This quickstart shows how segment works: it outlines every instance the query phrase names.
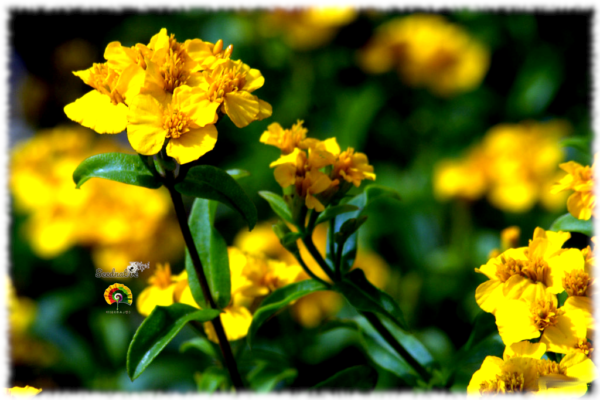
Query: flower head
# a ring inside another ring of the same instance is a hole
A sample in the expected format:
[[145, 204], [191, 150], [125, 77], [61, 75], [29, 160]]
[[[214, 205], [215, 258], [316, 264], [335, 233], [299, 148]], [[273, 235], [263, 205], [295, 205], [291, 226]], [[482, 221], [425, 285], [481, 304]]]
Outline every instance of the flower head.
[[6, 393], [8, 396], [15, 397], [30, 397], [34, 396], [38, 394], [42, 391], [42, 389], [38, 389], [27, 385], [28, 386], [22, 387], [15, 387], [7, 389], [6, 388]]
[[[596, 198], [593, 189], [594, 182], [593, 173], [595, 167], [595, 163], [591, 166], [583, 166], [575, 162], [572, 161], [558, 165], [568, 174], [552, 187], [552, 193], [557, 193], [566, 190], [570, 190], [575, 191], [569, 197], [567, 201], [567, 207], [570, 214], [576, 218], [583, 220], [589, 220], [592, 216], [595, 208]], [[596, 159], [599, 157], [596, 154]]]

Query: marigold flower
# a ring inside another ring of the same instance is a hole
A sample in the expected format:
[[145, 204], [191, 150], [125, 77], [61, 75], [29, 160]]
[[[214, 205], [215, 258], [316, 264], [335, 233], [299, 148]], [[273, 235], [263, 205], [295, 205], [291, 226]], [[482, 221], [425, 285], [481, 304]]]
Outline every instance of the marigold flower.
[[285, 155], [292, 153], [296, 147], [301, 148], [308, 148], [304, 144], [306, 137], [307, 129], [303, 127], [303, 121], [299, 120], [289, 129], [283, 129], [279, 123], [275, 122], [269, 125], [266, 131], [260, 136], [260, 142], [277, 147], [281, 150], [282, 154]]
[[38, 394], [43, 390], [28, 385], [24, 387], [15, 387], [7, 389], [6, 390], [6, 394], [12, 397], [30, 397], [34, 396]]
[[528, 246], [515, 249], [510, 249], [490, 260], [480, 268], [474, 270], [485, 275], [490, 279], [476, 288], [476, 300], [479, 306], [485, 311], [494, 314], [499, 306], [507, 299], [524, 299], [530, 303], [541, 297], [545, 297], [546, 293], [557, 294], [564, 290], [563, 281], [564, 275], [576, 270], [583, 270], [584, 264], [583, 257], [579, 249], [561, 249], [562, 245], [570, 238], [569, 232], [554, 232], [536, 228], [533, 237]]
[[154, 97], [150, 95], [138, 95], [131, 101], [129, 113], [128, 139], [133, 148], [140, 154], [149, 155], [157, 154], [162, 148], [166, 139], [170, 139], [167, 145], [166, 153], [182, 164], [188, 163], [197, 159], [215, 147], [218, 134], [214, 124], [216, 120], [216, 114], [201, 89], [183, 86], [176, 88], [170, 102], [166, 104], [161, 103]]
[[567, 310], [563, 307], [558, 308], [555, 295], [548, 294], [545, 298], [538, 298], [532, 304], [522, 300], [505, 300], [498, 308], [495, 315], [499, 333], [504, 343], [508, 345], [527, 339], [534, 339], [541, 336], [540, 342], [546, 344], [548, 351], [566, 354], [576, 347], [581, 339], [585, 338], [587, 329], [585, 318], [582, 312], [575, 310]]
[[459, 25], [448, 23], [443, 16], [427, 14], [414, 14], [408, 16], [394, 19], [378, 27], [375, 34], [359, 54], [359, 65], [368, 73], [383, 73], [393, 68], [397, 69], [404, 82], [413, 87], [426, 87], [438, 96], [450, 96], [476, 88], [482, 81], [488, 69], [490, 56], [489, 49], [474, 39]]
[[[596, 201], [596, 197], [593, 190], [594, 182], [593, 173], [595, 166], [595, 162], [591, 167], [582, 165], [572, 161], [558, 165], [568, 174], [552, 187], [551, 192], [556, 193], [566, 190], [573, 190], [574, 192], [569, 197], [567, 201], [567, 207], [570, 214], [576, 218], [582, 220], [589, 220], [594, 213]], [[595, 155], [596, 161], [600, 155]]]
[[198, 86], [204, 91], [209, 102], [205, 107], [207, 113], [212, 112], [216, 119], [218, 111], [228, 115], [234, 124], [239, 128], [243, 128], [253, 121], [269, 117], [272, 113], [272, 106], [251, 93], [263, 86], [264, 78], [258, 69], [253, 69], [240, 61], [227, 60], [218, 64], [211, 70], [202, 72], [198, 79]]
[[593, 381], [597, 375], [595, 366], [592, 360], [584, 354], [577, 352], [571, 352], [563, 357], [560, 363], [548, 360], [538, 360], [538, 372], [540, 377], [538, 382], [539, 386], [539, 394], [578, 396], [583, 396], [587, 391], [587, 384]]
[[164, 264], [157, 264], [153, 275], [148, 280], [149, 286], [144, 289], [139, 295], [136, 304], [138, 312], [142, 315], [147, 316], [153, 311], [156, 306], [168, 306], [174, 304], [174, 291], [177, 283], [183, 280], [187, 280], [187, 274], [185, 270], [179, 275], [173, 277], [171, 274], [170, 263]]

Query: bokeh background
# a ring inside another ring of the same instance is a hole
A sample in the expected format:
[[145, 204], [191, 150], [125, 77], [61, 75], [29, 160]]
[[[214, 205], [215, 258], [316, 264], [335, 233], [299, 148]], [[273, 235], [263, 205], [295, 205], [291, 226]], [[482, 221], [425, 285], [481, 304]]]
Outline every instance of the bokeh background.
[[[10, 247], [9, 256], [11, 373], [7, 387], [28, 385], [51, 389], [195, 391], [195, 375], [215, 363], [196, 349], [179, 349], [182, 343], [196, 335], [187, 327], [133, 384], [124, 370], [128, 343], [144, 318], [131, 306], [131, 315], [110, 315], [102, 293], [114, 281], [95, 278], [95, 269], [122, 271], [130, 261], [151, 262], [151, 269], [137, 278], [118, 280], [131, 287], [135, 301], [158, 262], [170, 264], [175, 274], [183, 270], [183, 245], [168, 194], [96, 179], [77, 191], [70, 177], [77, 164], [90, 155], [111, 151], [132, 152], [125, 134], [100, 136], [69, 121], [62, 108], [89, 90], [72, 72], [103, 61], [104, 47], [113, 40], [128, 46], [146, 42], [163, 27], [180, 41], [194, 38], [234, 45], [233, 57], [261, 70], [266, 83], [256, 94], [274, 107], [272, 117], [239, 130], [227, 118], [219, 124], [219, 143], [200, 161], [220, 167], [247, 169], [252, 175], [239, 181], [256, 205], [262, 223], [252, 238], [239, 233], [247, 230], [241, 216], [221, 206], [215, 224], [228, 243], [253, 249], [273, 240], [268, 227], [275, 216], [257, 191], [280, 191], [268, 164], [280, 155], [277, 149], [259, 143], [260, 134], [274, 121], [286, 128], [301, 119], [313, 138], [337, 137], [342, 148], [351, 146], [367, 154], [380, 184], [397, 190], [402, 201], [384, 200], [372, 209], [360, 236], [361, 266], [372, 281], [396, 298], [414, 332], [441, 366], [452, 366], [460, 348], [466, 344], [479, 311], [474, 299], [475, 287], [485, 279], [474, 272], [500, 244], [500, 230], [513, 225], [521, 229], [520, 245], [526, 244], [536, 226], [548, 229], [553, 220], [566, 212], [565, 196], [548, 197], [548, 188], [560, 175], [557, 163], [570, 160], [590, 165], [591, 43], [591, 12], [508, 13], [455, 10], [422, 18], [414, 13], [370, 10], [317, 13], [273, 10], [231, 11], [190, 10], [162, 12], [54, 12], [12, 11], [10, 19]], [[267, 323], [259, 336], [279, 353], [278, 368], [290, 372], [267, 388], [307, 388], [349, 366], [370, 363], [357, 336], [346, 330], [321, 331], [322, 320], [351, 315], [350, 307], [337, 298], [323, 298], [292, 307]], [[451, 389], [462, 391], [485, 356], [503, 352], [501, 341], [493, 336], [479, 358], [463, 365]], [[393, 372], [379, 367], [378, 389], [399, 389], [407, 384]], [[258, 366], [249, 354], [239, 362], [243, 373], [251, 373]], [[567, 246], [585, 248], [587, 237], [574, 233]]]

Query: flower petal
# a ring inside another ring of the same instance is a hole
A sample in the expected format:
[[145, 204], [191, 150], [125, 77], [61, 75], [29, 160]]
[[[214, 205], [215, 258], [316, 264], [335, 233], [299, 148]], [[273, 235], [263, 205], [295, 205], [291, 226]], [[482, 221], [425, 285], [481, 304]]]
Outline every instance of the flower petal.
[[157, 154], [161, 149], [164, 143], [167, 131], [162, 127], [162, 121], [163, 111], [160, 103], [153, 96], [147, 95], [137, 95], [130, 101], [130, 109], [128, 115], [128, 123], [127, 135], [131, 145], [139, 154], [150, 155]]
[[233, 92], [225, 95], [224, 108], [225, 113], [229, 116], [233, 123], [239, 128], [243, 128], [255, 120], [257, 115], [259, 112], [259, 103], [257, 97], [245, 91]]
[[213, 149], [217, 141], [218, 133], [216, 127], [213, 125], [207, 125], [207, 126], [186, 132], [178, 138], [171, 138], [167, 146], [167, 154], [177, 160], [179, 164], [184, 164], [196, 160]]
[[105, 133], [114, 134], [119, 133], [125, 130], [127, 126], [128, 107], [123, 103], [113, 104], [108, 95], [104, 95], [94, 89], [74, 102], [65, 106], [64, 110], [67, 117], [85, 127], [92, 129], [98, 133], [104, 134]]

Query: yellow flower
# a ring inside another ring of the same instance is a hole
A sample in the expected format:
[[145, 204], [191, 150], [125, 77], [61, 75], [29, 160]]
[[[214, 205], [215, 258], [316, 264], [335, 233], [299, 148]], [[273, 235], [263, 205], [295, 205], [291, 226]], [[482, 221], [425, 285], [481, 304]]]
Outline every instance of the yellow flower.
[[207, 114], [212, 113], [215, 119], [218, 111], [228, 115], [232, 121], [238, 128], [242, 128], [256, 120], [261, 120], [272, 115], [272, 106], [251, 93], [263, 86], [264, 78], [259, 70], [251, 68], [239, 60], [233, 61], [228, 59], [217, 65], [211, 70], [202, 72], [198, 79], [198, 85], [206, 94], [209, 104], [204, 106]]
[[406, 84], [416, 87], [425, 87], [439, 96], [450, 96], [474, 89], [481, 83], [488, 69], [490, 56], [488, 49], [469, 35], [461, 26], [447, 22], [441, 15], [415, 14], [408, 16], [394, 19], [380, 26], [375, 34], [359, 54], [359, 65], [368, 73], [383, 73], [395, 67]]
[[[595, 167], [595, 163], [591, 166], [584, 166], [572, 161], [558, 165], [568, 174], [551, 188], [552, 193], [557, 193], [566, 190], [573, 190], [574, 192], [569, 197], [567, 201], [567, 207], [570, 214], [576, 218], [582, 220], [589, 220], [592, 216], [594, 212], [596, 202], [596, 198], [593, 189], [594, 182], [593, 171]], [[598, 155], [594, 157], [597, 159]]]
[[583, 396], [587, 391], [587, 384], [593, 381], [596, 376], [596, 368], [592, 360], [584, 354], [577, 352], [571, 352], [563, 357], [560, 363], [548, 360], [538, 360], [539, 384], [539, 394], [547, 395], [577, 396], [575, 397]]
[[564, 291], [563, 278], [569, 273], [576, 270], [583, 270], [584, 262], [581, 252], [577, 249], [561, 249], [562, 245], [570, 238], [569, 232], [554, 232], [536, 228], [528, 247], [507, 250], [499, 256], [492, 259], [475, 271], [486, 275], [490, 279], [476, 288], [476, 302], [485, 311], [494, 314], [499, 306], [507, 299], [524, 299], [530, 303], [541, 297], [545, 297], [546, 293], [555, 295]]
[[296, 147], [303, 148], [307, 148], [303, 144], [306, 138], [307, 129], [303, 127], [303, 121], [298, 120], [290, 129], [283, 129], [280, 124], [276, 122], [269, 125], [266, 131], [260, 136], [260, 142], [263, 143], [274, 146], [280, 149], [283, 155], [286, 155], [292, 153]]
[[127, 103], [139, 92], [144, 80], [144, 71], [138, 64], [132, 64], [120, 73], [110, 68], [106, 63], [103, 64], [95, 64], [88, 70], [73, 72], [94, 89], [64, 108], [66, 115], [72, 120], [99, 133], [119, 133], [125, 130], [127, 126]]
[[94, 154], [119, 151], [124, 149], [110, 138], [94, 136], [89, 130], [77, 127], [60, 127], [38, 133], [30, 140], [17, 144], [12, 151], [9, 185], [14, 198], [15, 211], [29, 215], [21, 233], [26, 237], [37, 255], [44, 258], [52, 258], [74, 245], [90, 246], [96, 266], [106, 271], [116, 270], [121, 272], [132, 260], [157, 261], [166, 258], [176, 258], [182, 255], [182, 243], [176, 236], [179, 229], [171, 213], [170, 197], [165, 189], [153, 190], [101, 179], [93, 179], [85, 183], [81, 189], [76, 189], [72, 176], [75, 169], [84, 159]]
[[549, 192], [549, 186], [555, 181], [557, 174], [557, 165], [563, 158], [563, 151], [557, 141], [571, 129], [565, 121], [553, 121], [541, 123], [526, 121], [519, 124], [499, 124], [488, 130], [482, 142], [473, 146], [462, 160], [442, 160], [434, 167], [434, 193], [437, 199], [444, 200], [455, 197], [464, 198], [468, 200], [477, 200], [485, 194], [492, 205], [502, 210], [517, 213], [528, 211], [539, 201], [547, 209], [556, 211], [564, 204], [561, 197]]
[[306, 9], [292, 11], [279, 9], [266, 13], [262, 19], [259, 28], [263, 35], [269, 37], [277, 35], [281, 33], [286, 44], [292, 48], [300, 50], [310, 50], [322, 46], [331, 41], [339, 29], [353, 21], [357, 15], [357, 11], [349, 7], [311, 7]]
[[595, 323], [593, 303], [591, 297], [576, 296], [568, 297], [564, 304], [562, 308], [567, 312], [580, 315], [584, 325], [587, 327], [587, 335], [586, 335], [589, 339], [594, 340], [595, 328]]
[[566, 354], [578, 346], [580, 340], [585, 338], [587, 328], [584, 314], [577, 310], [567, 310], [563, 307], [558, 308], [556, 297], [550, 294], [543, 298], [539, 298], [531, 303], [521, 300], [506, 300], [498, 306], [496, 313], [496, 323], [503, 342], [508, 345], [527, 339], [534, 339], [541, 336], [540, 343], [546, 344], [548, 351]]
[[151, 285], [147, 287], [139, 294], [137, 302], [137, 310], [142, 315], [147, 316], [153, 311], [156, 306], [168, 306], [174, 303], [174, 291], [177, 283], [183, 280], [187, 280], [187, 274], [185, 270], [179, 276], [171, 276], [170, 264], [157, 264], [153, 275], [149, 278], [148, 283]]
[[128, 139], [133, 148], [140, 154], [149, 155], [157, 154], [161, 150], [166, 139], [169, 139], [166, 150], [168, 155], [174, 158], [181, 164], [188, 163], [197, 159], [214, 148], [217, 140], [217, 131], [214, 125], [216, 121], [216, 116], [204, 94], [199, 88], [191, 88], [186, 85], [175, 89], [172, 99], [166, 104], [161, 103], [154, 97], [150, 95], [138, 95], [131, 101], [129, 113]]
[[6, 394], [12, 397], [30, 397], [34, 396], [38, 394], [42, 391], [42, 389], [38, 389], [27, 385], [28, 386], [22, 387], [15, 387], [7, 389], [6, 390]]
[[537, 392], [539, 387], [538, 382], [539, 378], [538, 367], [539, 360], [546, 351], [546, 346], [540, 343], [534, 344], [527, 342], [512, 344], [506, 348], [502, 359], [494, 356], [490, 356], [486, 357], [482, 364], [480, 369], [474, 373], [467, 388], [467, 395], [474, 397], [480, 397], [483, 395], [529, 392]]

